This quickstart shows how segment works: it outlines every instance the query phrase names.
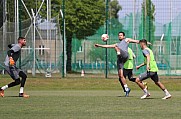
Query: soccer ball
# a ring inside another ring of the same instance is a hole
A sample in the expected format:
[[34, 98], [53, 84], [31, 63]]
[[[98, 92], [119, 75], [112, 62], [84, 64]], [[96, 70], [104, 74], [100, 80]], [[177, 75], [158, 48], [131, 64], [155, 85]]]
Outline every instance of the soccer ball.
[[107, 41], [109, 37], [108, 34], [102, 34], [101, 38], [102, 40], [102, 41], [106, 42]]

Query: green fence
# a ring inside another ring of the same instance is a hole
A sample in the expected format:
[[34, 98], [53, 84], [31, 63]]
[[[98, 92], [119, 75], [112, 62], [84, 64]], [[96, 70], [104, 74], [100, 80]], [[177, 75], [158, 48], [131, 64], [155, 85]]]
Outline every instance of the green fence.
[[[108, 44], [111, 44], [119, 42], [118, 37], [118, 32], [123, 30], [126, 34], [126, 37], [136, 39], [140, 39], [145, 38], [154, 45], [149, 47], [153, 50], [157, 63], [159, 70], [159, 74], [164, 75], [181, 75], [181, 10], [179, 5], [181, 5], [181, 1], [175, 0], [118, 0], [118, 1], [122, 8], [118, 13], [119, 17], [116, 19], [109, 13], [108, 27], [108, 31], [109, 37]], [[33, 31], [33, 26], [32, 19], [29, 18], [25, 20], [21, 21], [21, 28], [22, 29], [18, 30], [15, 22], [10, 22], [7, 17], [3, 15], [3, 25], [0, 29], [0, 36], [1, 40], [0, 49], [0, 56], [1, 71], [3, 68], [3, 63], [8, 49], [7, 45], [11, 43], [15, 43], [18, 35], [21, 31], [23, 37], [24, 35], [27, 39], [27, 47], [22, 50], [22, 54], [21, 65], [23, 69], [28, 72], [32, 72], [33, 64], [34, 60], [37, 73], [46, 73], [48, 69], [49, 71], [61, 74], [62, 66], [62, 52], [63, 48], [62, 37], [60, 31], [60, 14], [53, 18], [49, 18], [49, 21], [36, 18], [36, 25], [35, 34]], [[105, 31], [105, 25], [102, 25], [96, 32], [93, 36], [89, 36], [82, 39], [78, 39], [75, 37], [73, 37], [72, 46], [72, 70], [80, 72], [81, 70], [85, 70], [86, 73], [101, 73], [101, 75], [104, 75], [106, 67], [106, 61], [105, 59], [106, 53], [105, 49], [99, 48], [94, 48], [94, 43], [106, 44], [101, 40], [101, 36]], [[114, 49], [108, 49], [108, 74], [116, 74], [117, 72], [116, 59], [117, 61], [116, 54]], [[135, 44], [129, 44], [129, 47], [132, 49], [136, 56], [136, 59], [134, 60], [135, 66], [143, 62], [143, 56], [139, 45]], [[143, 68], [137, 71], [134, 68], [134, 73], [137, 74], [145, 70]], [[7, 6], [7, 10], [15, 10], [11, 7]], [[21, 8], [25, 11], [24, 7]], [[35, 36], [35, 42], [33, 37]], [[35, 49], [33, 48], [35, 43]], [[51, 10], [48, 11], [51, 13]]]
[[[164, 75], [181, 75], [181, 60], [180, 62], [181, 54], [181, 23], [181, 10], [172, 7], [176, 4], [181, 3], [177, 1], [152, 1], [148, 0], [132, 1], [123, 1], [126, 2], [123, 6], [121, 0], [120, 0], [120, 4], [123, 8], [119, 15], [119, 19], [109, 19], [109, 25], [108, 29], [109, 37], [108, 44], [111, 44], [119, 42], [118, 37], [118, 32], [123, 30], [126, 34], [126, 37], [136, 39], [140, 39], [145, 38], [154, 45], [149, 47], [153, 50], [159, 71], [159, 74]], [[94, 48], [94, 43], [106, 44], [101, 40], [101, 36], [105, 31], [105, 26], [102, 26], [96, 33], [95, 35], [87, 37], [87, 38], [79, 40], [74, 37], [72, 45], [73, 46], [72, 67], [74, 71], [79, 71], [83, 69], [87, 72], [94, 73], [104, 73], [106, 68], [105, 67], [105, 49], [99, 48]], [[108, 73], [117, 73], [116, 62], [116, 52], [112, 49], [108, 49]], [[135, 44], [129, 44], [129, 46], [133, 51], [136, 55], [135, 66], [143, 62], [143, 56], [139, 45]], [[137, 71], [134, 68], [134, 73], [137, 74], [145, 70], [143, 68]], [[158, 17], [157, 14], [169, 14], [161, 18]], [[165, 4], [164, 2], [171, 6], [163, 7], [161, 6]]]

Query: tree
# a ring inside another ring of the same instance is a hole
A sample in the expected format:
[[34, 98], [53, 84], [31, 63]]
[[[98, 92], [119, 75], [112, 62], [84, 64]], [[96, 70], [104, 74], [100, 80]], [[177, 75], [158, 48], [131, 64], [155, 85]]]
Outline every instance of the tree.
[[121, 4], [120, 6], [118, 0], [113, 0], [109, 3], [110, 13], [109, 11], [110, 17], [111, 18], [113, 18], [117, 19], [119, 17], [118, 13], [121, 9], [122, 10]]
[[143, 19], [142, 24], [143, 22], [143, 37], [153, 44], [153, 43], [155, 39], [154, 38], [155, 26], [154, 24], [155, 18], [154, 14], [155, 16], [155, 6], [152, 2], [151, 0], [144, 0], [142, 4]]
[[103, 0], [98, 0], [94, 1], [90, 0], [66, 0], [65, 9], [66, 30], [66, 34], [67, 46], [66, 45], [67, 53], [67, 71], [71, 71], [71, 65], [72, 47], [72, 40], [73, 36], [74, 36], [79, 39], [84, 39], [85, 37], [93, 35], [99, 27], [103, 25], [105, 20], [105, 8]]
[[[105, 5], [104, 0], [93, 0], [95, 1], [89, 0], [65, 0], [65, 7], [66, 35], [67, 47], [66, 45], [67, 53], [67, 71], [71, 71], [71, 66], [72, 46], [72, 42], [73, 36], [74, 36], [80, 40], [92, 35], [104, 24], [105, 18]], [[62, 4], [62, 0], [51, 0], [51, 8], [52, 12], [51, 13], [52, 17], [53, 17], [58, 14], [59, 14], [60, 7]], [[37, 7], [35, 4], [36, 3], [35, 0], [26, 0], [25, 3], [26, 4], [29, 11], [32, 7], [35, 10]], [[40, 12], [40, 16], [43, 18], [45, 18], [46, 14], [46, 5], [44, 4]], [[22, 8], [22, 13], [21, 13], [24, 18], [23, 19], [29, 18], [28, 17], [28, 15], [24, 12], [26, 12], [24, 8]], [[12, 1], [9, 0], [9, 6], [14, 6]], [[12, 7], [12, 12], [10, 13], [13, 17], [12, 18], [13, 21], [14, 14], [13, 9]], [[38, 1], [38, 6], [39, 8], [40, 2], [40, 1]], [[46, 3], [46, 0], [45, 1], [45, 3]]]
[[[93, 0], [95, 1], [89, 0], [65, 0], [65, 22], [66, 26], [65, 31], [66, 29], [66, 37], [67, 61], [67, 70], [68, 72], [71, 71], [72, 51], [72, 41], [73, 37], [75, 37], [80, 40], [92, 35], [99, 29], [99, 27], [103, 25], [105, 20], [105, 7], [104, 0]], [[51, 0], [51, 16], [54, 17], [59, 14], [59, 12], [61, 8], [60, 6], [62, 5], [62, 0]], [[40, 15], [42, 18], [46, 18], [46, 4], [44, 4], [41, 11], [40, 10]], [[62, 20], [62, 18], [59, 19]]]

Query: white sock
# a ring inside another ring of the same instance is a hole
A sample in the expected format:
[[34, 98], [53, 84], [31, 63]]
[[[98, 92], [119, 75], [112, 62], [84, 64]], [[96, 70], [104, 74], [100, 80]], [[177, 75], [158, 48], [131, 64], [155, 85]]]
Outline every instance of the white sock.
[[148, 90], [146, 88], [142, 90], [145, 92], [143, 93], [148, 94]]
[[122, 53], [118, 52], [117, 51], [117, 55], [120, 55]]
[[18, 93], [23, 93], [23, 91], [24, 87], [20, 87], [20, 92]]
[[125, 84], [124, 87], [127, 92], [129, 89], [127, 84]]
[[165, 95], [170, 95], [170, 94], [167, 90], [166, 88], [164, 91]]
[[8, 87], [8, 85], [6, 85], [1, 88], [2, 90], [6, 90]]

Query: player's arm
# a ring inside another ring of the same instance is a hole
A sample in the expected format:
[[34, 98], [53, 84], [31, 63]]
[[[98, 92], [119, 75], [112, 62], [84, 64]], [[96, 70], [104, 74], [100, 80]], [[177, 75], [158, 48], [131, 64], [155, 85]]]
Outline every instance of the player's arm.
[[10, 49], [7, 53], [8, 57], [12, 57], [12, 55], [14, 52], [14, 50]]
[[7, 46], [11, 49], [15, 44], [10, 44]]
[[146, 66], [148, 72], [150, 69], [150, 55], [148, 54], [146, 55], [147, 63], [147, 68]]
[[15, 64], [14, 59], [13, 61], [12, 55], [14, 52], [14, 50], [10, 49], [7, 53], [7, 54], [9, 58], [9, 62], [11, 66]]
[[146, 64], [144, 63], [141, 64], [137, 66], [136, 65], [136, 69], [138, 69]]
[[130, 43], [135, 43], [139, 44], [139, 40], [135, 40], [130, 38], [126, 38], [127, 42]]
[[[134, 43], [139, 44], [139, 40], [135, 40], [130, 38], [126, 38], [127, 40], [127, 42], [132, 43]], [[147, 42], [148, 45], [153, 45], [149, 42]]]
[[107, 45], [95, 44], [94, 46], [96, 47], [109, 48], [114, 48], [118, 45], [115, 44], [109, 45]]

